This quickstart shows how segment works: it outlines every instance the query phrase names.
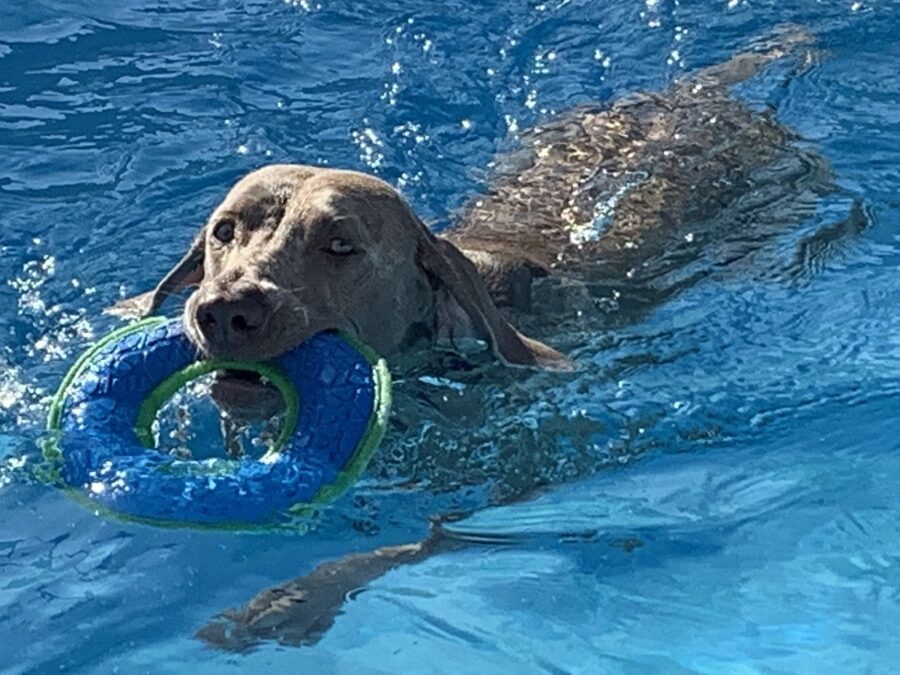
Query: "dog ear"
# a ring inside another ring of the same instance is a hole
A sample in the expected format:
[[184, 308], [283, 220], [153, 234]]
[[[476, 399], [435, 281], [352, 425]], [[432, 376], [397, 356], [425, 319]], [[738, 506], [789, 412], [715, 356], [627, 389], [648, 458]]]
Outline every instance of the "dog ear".
[[153, 291], [123, 299], [105, 310], [106, 313], [125, 318], [141, 318], [154, 314], [167, 297], [189, 286], [199, 284], [203, 277], [205, 244], [205, 233], [202, 229], [198, 236], [193, 241], [189, 250], [175, 266], [166, 274]]
[[[519, 333], [504, 317], [493, 301], [474, 264], [450, 242], [439, 238], [420, 220], [420, 234], [417, 254], [419, 263], [429, 277], [445, 290], [462, 311], [480, 336], [487, 340], [496, 356], [505, 364], [557, 371], [571, 371], [575, 366], [570, 359], [543, 343]], [[445, 316], [459, 315], [458, 311], [444, 308]]]

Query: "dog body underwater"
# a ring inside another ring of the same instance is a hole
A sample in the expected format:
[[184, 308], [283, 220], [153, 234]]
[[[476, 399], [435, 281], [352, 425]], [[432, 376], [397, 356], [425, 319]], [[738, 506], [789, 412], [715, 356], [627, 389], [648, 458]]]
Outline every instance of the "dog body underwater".
[[[550, 344], [573, 315], [602, 327], [617, 321], [611, 306], [631, 308], [631, 320], [713, 269], [750, 259], [762, 241], [788, 230], [813, 213], [820, 197], [836, 189], [825, 160], [798, 144], [796, 136], [772, 117], [730, 97], [729, 87], [752, 76], [771, 61], [805, 50], [810, 36], [796, 30], [680, 81], [662, 93], [637, 95], [608, 106], [579, 108], [522, 135], [520, 149], [499, 161], [490, 187], [463, 207], [454, 227], [440, 236], [434, 234], [390, 185], [362, 173], [298, 165], [265, 166], [240, 180], [216, 209], [186, 254], [152, 292], [120, 302], [113, 312], [134, 316], [154, 313], [169, 294], [197, 285], [185, 306], [184, 322], [191, 340], [208, 356], [247, 359], [269, 359], [323, 330], [345, 330], [391, 360], [426, 349], [483, 350], [502, 364], [565, 372], [576, 364]], [[437, 527], [426, 541], [353, 555], [322, 565], [307, 575], [261, 593], [244, 608], [226, 612], [200, 631], [199, 636], [210, 644], [239, 651], [268, 638], [292, 645], [314, 642], [328, 629], [349, 593], [392, 568], [459, 545]], [[226, 374], [214, 384], [214, 398], [225, 410], [244, 420], [261, 419], [278, 409], [281, 400], [262, 383]]]

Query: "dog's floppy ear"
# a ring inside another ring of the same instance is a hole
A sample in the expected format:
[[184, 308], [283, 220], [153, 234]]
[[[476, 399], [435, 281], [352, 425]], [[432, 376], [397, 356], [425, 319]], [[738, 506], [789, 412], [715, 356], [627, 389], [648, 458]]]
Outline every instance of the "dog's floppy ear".
[[417, 255], [419, 263], [431, 279], [443, 287], [464, 312], [481, 337], [487, 340], [496, 356], [505, 364], [558, 371], [572, 371], [575, 365], [570, 359], [543, 343], [521, 334], [505, 319], [491, 298], [488, 291], [475, 266], [464, 254], [451, 243], [436, 236], [420, 221], [420, 233]]
[[205, 244], [205, 232], [201, 230], [184, 256], [165, 276], [158, 284], [154, 290], [135, 296], [123, 299], [105, 310], [107, 313], [125, 318], [141, 318], [154, 314], [168, 296], [189, 286], [198, 284], [203, 279], [203, 271]]

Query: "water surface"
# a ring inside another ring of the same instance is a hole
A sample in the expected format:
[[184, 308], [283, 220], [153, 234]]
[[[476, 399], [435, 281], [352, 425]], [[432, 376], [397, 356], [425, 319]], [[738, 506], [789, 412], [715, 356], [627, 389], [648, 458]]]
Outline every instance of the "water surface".
[[[497, 672], [894, 672], [900, 653], [900, 566], [896, 397], [900, 384], [900, 199], [900, 41], [900, 4], [834, 0], [553, 2], [151, 1], [13, 3], [7, 0], [0, 27], [0, 271], [0, 493], [0, 667], [11, 673], [82, 672]], [[779, 64], [738, 88], [737, 94], [799, 132], [803, 143], [827, 159], [840, 190], [819, 199], [811, 217], [768, 244], [763, 265], [718, 270], [635, 323], [566, 338], [585, 369], [578, 378], [504, 376], [462, 391], [436, 383], [400, 382], [396, 423], [364, 480], [304, 536], [222, 534], [163, 530], [103, 520], [27, 478], [50, 392], [83, 345], [116, 323], [100, 310], [122, 294], [146, 290], [167, 270], [230, 184], [248, 170], [269, 162], [304, 162], [372, 171], [400, 188], [423, 218], [444, 229], [467, 198], [485, 186], [494, 154], [515, 147], [518, 133], [570, 107], [663, 87], [679, 75], [723, 60], [792, 21], [818, 35], [818, 50], [805, 69], [792, 76]], [[344, 553], [421, 538], [433, 513], [482, 508], [511, 485], [518, 489], [550, 480], [557, 486], [529, 501], [479, 511], [453, 527], [491, 542], [395, 570], [355, 596], [320, 643], [300, 649], [267, 645], [241, 656], [210, 651], [190, 636], [216, 613]], [[796, 267], [803, 241], [845, 218], [858, 203], [869, 227], [855, 236], [836, 238], [826, 255]]]

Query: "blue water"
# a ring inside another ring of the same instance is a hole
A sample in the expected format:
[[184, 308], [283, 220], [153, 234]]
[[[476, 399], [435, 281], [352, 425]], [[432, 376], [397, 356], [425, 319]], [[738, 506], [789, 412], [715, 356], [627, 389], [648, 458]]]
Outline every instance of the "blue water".
[[[900, 444], [896, 411], [900, 380], [900, 40], [900, 3], [840, 0], [404, 2], [334, 0], [5, 2], [0, 25], [0, 301], [0, 667], [10, 673], [436, 672], [893, 673], [900, 658]], [[738, 95], [773, 112], [829, 161], [841, 191], [820, 198], [814, 215], [772, 243], [755, 269], [719, 270], [632, 325], [570, 339], [584, 370], [576, 378], [514, 378], [460, 390], [427, 383], [400, 383], [395, 425], [365, 478], [306, 535], [247, 535], [170, 531], [103, 520], [28, 478], [49, 394], [81, 347], [116, 324], [100, 310], [122, 294], [146, 290], [168, 268], [231, 182], [251, 168], [281, 160], [370, 170], [398, 186], [420, 214], [439, 228], [451, 225], [454, 210], [485, 185], [494, 153], [515, 147], [517, 133], [571, 106], [663, 87], [679, 74], [723, 60], [790, 21], [818, 35], [818, 50], [806, 69], [789, 79], [778, 65], [739, 88]], [[315, 645], [294, 649], [269, 643], [239, 656], [210, 650], [191, 636], [218, 611], [241, 605], [261, 590], [347, 553], [423, 537], [429, 516], [449, 510], [475, 511], [452, 529], [490, 542], [395, 570], [353, 595], [329, 632]], [[844, 217], [855, 200], [862, 204], [870, 226], [799, 278], [785, 273], [800, 239]], [[482, 509], [511, 481], [554, 484], [532, 500]]]

